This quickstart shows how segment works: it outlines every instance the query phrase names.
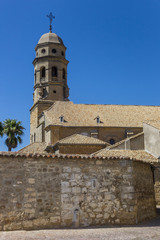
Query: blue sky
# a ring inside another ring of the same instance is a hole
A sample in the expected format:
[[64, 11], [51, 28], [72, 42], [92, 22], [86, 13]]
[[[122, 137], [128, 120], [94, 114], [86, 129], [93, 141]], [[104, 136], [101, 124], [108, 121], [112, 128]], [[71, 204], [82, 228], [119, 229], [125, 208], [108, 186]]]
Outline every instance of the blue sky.
[[[0, 88], [0, 122], [8, 118], [13, 118], [22, 121], [23, 125], [26, 129], [22, 144], [16, 150], [29, 144], [30, 117], [29, 110], [33, 103], [32, 99], [33, 89], [33, 75], [34, 71], [32, 63], [35, 56], [34, 49], [41, 35], [49, 31], [49, 22], [46, 16], [51, 11], [56, 18], [53, 22], [53, 31], [59, 35], [63, 40], [67, 48], [67, 58], [70, 62], [68, 66], [68, 84], [70, 88], [70, 100], [76, 103], [143, 105], [160, 105], [159, 91], [160, 85], [160, 0], [101, 0], [97, 1], [91, 0], [83, 0], [79, 1], [71, 0], [6, 0], [4, 1], [0, 0], [0, 7], [0, 79], [1, 83]], [[0, 150], [5, 151], [4, 139], [0, 139]]]

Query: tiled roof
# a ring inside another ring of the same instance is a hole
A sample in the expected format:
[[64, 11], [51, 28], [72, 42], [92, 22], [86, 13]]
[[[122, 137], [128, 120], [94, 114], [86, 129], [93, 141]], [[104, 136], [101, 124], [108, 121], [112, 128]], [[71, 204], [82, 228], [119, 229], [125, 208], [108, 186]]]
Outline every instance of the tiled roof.
[[[130, 153], [130, 156], [125, 156], [125, 154], [112, 154], [104, 156], [95, 156], [87, 155], [69, 154], [57, 154], [59, 155], [45, 153], [43, 154], [33, 153], [29, 153], [11, 152], [0, 152], [0, 157], [5, 157], [22, 158], [26, 158], [30, 160], [33, 158], [34, 159], [42, 158], [59, 159], [75, 159], [95, 160], [131, 160], [136, 161], [138, 160], [142, 162], [152, 163], [150, 161], [142, 160], [144, 159], [140, 159], [134, 158]], [[107, 151], [110, 153], [116, 151]]]
[[56, 143], [61, 145], [66, 144], [64, 145], [69, 144], [77, 144], [84, 145], [82, 144], [89, 145], [108, 145], [109, 147], [109, 144], [101, 140], [96, 138], [83, 135], [79, 134], [76, 134], [72, 135], [61, 140]]
[[152, 126], [160, 130], [160, 121], [156, 120], [152, 120], [144, 122], [147, 123], [147, 124]]
[[128, 138], [123, 139], [123, 140], [116, 143], [108, 147], [106, 148], [110, 150], [113, 148], [118, 146], [126, 141], [137, 138], [138, 137], [144, 134], [142, 131], [141, 133], [139, 133], [135, 135]]
[[45, 149], [47, 145], [46, 143], [42, 142], [36, 142], [31, 144], [30, 144], [27, 146], [23, 148], [18, 151], [20, 153], [38, 153], [40, 154], [45, 153]]
[[105, 157], [109, 158], [111, 157], [122, 158], [120, 157], [126, 158], [140, 160], [148, 162], [158, 162], [158, 159], [143, 150], [109, 150], [106, 148], [101, 150], [96, 153], [92, 154], [92, 156], [97, 157]]
[[[124, 105], [102, 105], [80, 104], [75, 104], [69, 101], [56, 101], [50, 108], [44, 111], [46, 122], [45, 126], [53, 125], [66, 126], [90, 126], [113, 127], [142, 127], [144, 121], [153, 120], [160, 120], [160, 106], [146, 106]], [[60, 117], [62, 114], [64, 117], [64, 122], [60, 122]], [[96, 118], [98, 115], [100, 118], [100, 123], [97, 123]]]

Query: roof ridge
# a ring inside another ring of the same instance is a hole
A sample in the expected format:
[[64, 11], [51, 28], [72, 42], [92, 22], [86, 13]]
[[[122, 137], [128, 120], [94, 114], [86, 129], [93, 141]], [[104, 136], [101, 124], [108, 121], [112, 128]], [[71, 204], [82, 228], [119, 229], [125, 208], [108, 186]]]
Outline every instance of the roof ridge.
[[150, 107], [160, 107], [160, 105], [145, 105], [131, 104], [96, 104], [82, 103], [72, 103], [75, 105], [97, 105], [95, 106], [100, 105], [102, 105], [105, 106], [103, 105], [107, 106], [105, 105], [110, 106], [135, 106]]
[[74, 134], [62, 139], [55, 144], [60, 143], [61, 143], [66, 140], [72, 138], [76, 136], [80, 136], [84, 138], [91, 139], [98, 142], [102, 144], [106, 144], [108, 143], [98, 138], [95, 138], [91, 136], [87, 136], [82, 134], [83, 133], [76, 133]]
[[75, 133], [76, 134], [71, 135], [67, 137], [63, 138], [56, 143], [57, 145], [57, 143], [61, 143], [62, 141], [67, 139], [71, 137], [72, 135], [72, 137], [76, 135], [79, 135]]
[[150, 120], [142, 122], [150, 126], [153, 126], [151, 127], [158, 129], [156, 130], [160, 130], [160, 126], [157, 126], [153, 123], [160, 123], [160, 120]]

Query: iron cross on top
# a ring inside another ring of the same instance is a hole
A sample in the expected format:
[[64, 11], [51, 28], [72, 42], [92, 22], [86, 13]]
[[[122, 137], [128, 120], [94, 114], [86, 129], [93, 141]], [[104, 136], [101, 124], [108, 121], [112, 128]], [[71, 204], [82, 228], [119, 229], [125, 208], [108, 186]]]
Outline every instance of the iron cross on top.
[[55, 15], [54, 17], [52, 13], [51, 11], [49, 15], [46, 16], [50, 19], [50, 29], [49, 27], [50, 31], [51, 33], [52, 31], [52, 22], [53, 18], [55, 18]]

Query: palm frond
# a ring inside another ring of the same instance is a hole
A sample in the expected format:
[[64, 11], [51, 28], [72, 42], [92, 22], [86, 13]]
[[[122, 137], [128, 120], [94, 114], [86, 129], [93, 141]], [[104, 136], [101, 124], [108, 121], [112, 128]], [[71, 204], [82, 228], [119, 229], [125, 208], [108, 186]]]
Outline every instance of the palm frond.
[[22, 140], [20, 136], [21, 136], [24, 134], [23, 130], [25, 129], [21, 124], [23, 123], [20, 121], [18, 121], [14, 119], [6, 119], [3, 123], [3, 133], [7, 135], [7, 140], [6, 138], [5, 144], [7, 145], [8, 149], [16, 148], [19, 142], [21, 145], [22, 141]]

